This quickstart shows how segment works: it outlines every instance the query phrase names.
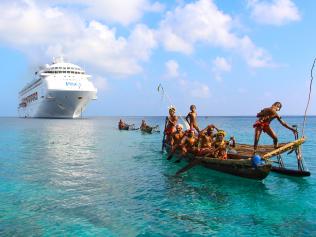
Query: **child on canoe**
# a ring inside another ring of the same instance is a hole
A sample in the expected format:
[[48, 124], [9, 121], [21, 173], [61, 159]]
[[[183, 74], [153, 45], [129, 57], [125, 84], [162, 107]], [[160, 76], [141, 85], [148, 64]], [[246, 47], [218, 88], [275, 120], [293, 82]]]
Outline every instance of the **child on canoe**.
[[278, 139], [276, 134], [272, 128], [270, 127], [270, 123], [276, 118], [280, 123], [283, 126], [290, 130], [295, 134], [298, 132], [293, 128], [289, 126], [286, 122], [281, 119], [277, 112], [282, 108], [282, 104], [279, 102], [275, 102], [271, 107], [265, 108], [260, 111], [257, 115], [258, 120], [257, 120], [253, 126], [255, 129], [254, 150], [254, 152], [256, 152], [258, 144], [262, 131], [266, 133], [273, 139], [274, 147], [277, 148], [278, 146]]
[[191, 105], [190, 107], [190, 111], [186, 117], [187, 118], [185, 118], [190, 127], [190, 131], [191, 130], [195, 129], [199, 134], [200, 130], [197, 123], [197, 118], [196, 107], [195, 105]]

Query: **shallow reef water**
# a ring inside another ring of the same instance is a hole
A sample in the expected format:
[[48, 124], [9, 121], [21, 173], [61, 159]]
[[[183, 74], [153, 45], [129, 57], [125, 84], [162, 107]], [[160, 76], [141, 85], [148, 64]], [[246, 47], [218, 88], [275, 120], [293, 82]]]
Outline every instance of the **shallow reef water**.
[[[144, 134], [139, 131], [119, 131], [117, 127], [118, 117], [97, 117], [72, 120], [56, 119], [34, 119], [0, 118], [0, 236], [316, 236], [316, 163], [315, 159], [316, 147], [316, 117], [309, 117], [306, 132], [307, 141], [303, 146], [303, 153], [307, 166], [312, 173], [310, 177], [298, 178], [272, 173], [263, 181], [256, 181], [225, 174], [199, 167], [195, 167], [179, 177], [175, 176], [176, 171], [185, 166], [185, 161], [177, 164], [166, 160], [166, 154], [161, 153], [162, 133]], [[234, 135], [238, 143], [253, 143], [253, 117], [199, 117], [200, 127], [213, 123], [225, 130], [229, 136]], [[150, 124], [159, 124], [162, 132], [164, 123], [164, 117], [123, 117], [125, 121], [139, 125], [143, 118]], [[272, 125], [279, 136], [280, 142], [293, 140], [293, 134], [275, 121]], [[290, 124], [297, 124], [300, 128], [303, 117], [283, 117]], [[296, 167], [294, 156], [283, 157], [289, 167]], [[263, 134], [260, 143], [272, 143], [270, 138]]]

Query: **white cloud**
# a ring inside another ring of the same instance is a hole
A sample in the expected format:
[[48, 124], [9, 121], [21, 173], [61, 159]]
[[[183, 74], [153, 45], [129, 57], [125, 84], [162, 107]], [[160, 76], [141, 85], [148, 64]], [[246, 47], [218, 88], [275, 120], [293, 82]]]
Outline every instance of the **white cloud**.
[[171, 78], [175, 78], [179, 77], [179, 67], [178, 63], [174, 60], [170, 60], [165, 63], [166, 71], [166, 77]]
[[222, 73], [231, 71], [231, 65], [225, 58], [221, 57], [216, 57], [213, 61], [212, 63], [213, 65], [212, 69], [214, 76], [215, 79], [220, 81], [221, 79], [222, 81]]
[[193, 82], [191, 86], [192, 87], [190, 91], [191, 96], [198, 98], [205, 99], [210, 97], [210, 90], [208, 86], [202, 83], [198, 82]]
[[233, 21], [230, 15], [226, 14], [219, 10], [212, 0], [201, 0], [178, 7], [173, 11], [169, 11], [160, 23], [158, 33], [158, 37], [162, 42], [166, 50], [170, 51], [179, 52], [186, 54], [190, 54], [194, 52], [194, 48], [197, 43], [202, 43], [228, 50], [232, 49], [241, 55], [251, 67], [265, 67], [271, 64], [271, 59], [265, 51], [254, 44], [248, 36], [239, 37], [233, 33]]
[[300, 16], [299, 11], [294, 3], [290, 0], [274, 0], [271, 2], [255, 0], [248, 0], [248, 4], [251, 9], [251, 15], [254, 20], [260, 23], [265, 24], [278, 25], [282, 25], [294, 21], [299, 21], [301, 17]]
[[26, 53], [32, 58], [37, 60], [36, 63], [43, 62], [43, 55], [50, 59], [54, 56], [63, 55], [70, 60], [97, 68], [99, 71], [121, 75], [133, 75], [141, 72], [142, 70], [140, 63], [148, 60], [152, 50], [156, 45], [153, 31], [144, 25], [139, 24], [135, 26], [128, 37], [118, 37], [115, 28], [111, 28], [97, 21], [91, 21], [87, 24], [85, 20], [65, 10], [54, 7], [42, 6], [36, 5], [35, 1], [27, 0], [29, 1], [8, 2], [1, 5], [0, 12], [0, 41], [4, 42]]
[[109, 89], [109, 87], [107, 79], [100, 76], [97, 76], [93, 78], [94, 82], [94, 84], [98, 90], [99, 91], [104, 91]]
[[225, 58], [221, 57], [216, 57], [213, 61], [213, 65], [215, 69], [220, 71], [229, 72], [231, 69], [231, 65]]
[[272, 58], [271, 57], [264, 49], [260, 48], [257, 47], [251, 40], [248, 36], [244, 36], [243, 38], [238, 39], [238, 46], [236, 50], [237, 51], [244, 57], [246, 61], [249, 66], [255, 68], [272, 67], [276, 66], [276, 64], [272, 62]]
[[[164, 9], [164, 5], [158, 2], [151, 3], [149, 0], [130, 0], [126, 1], [110, 0], [56, 0], [54, 2], [55, 5], [65, 6], [69, 8], [69, 6], [81, 12], [90, 20], [100, 20], [105, 21], [109, 23], [118, 23], [126, 26], [132, 23], [138, 22], [141, 19], [145, 12], [159, 12]], [[52, 5], [52, 1], [46, 0], [46, 4]], [[44, 1], [37, 1], [42, 3]]]
[[177, 61], [173, 60], [168, 60], [165, 64], [166, 69], [165, 78], [174, 78], [173, 82], [177, 84], [177, 87], [182, 90], [184, 94], [189, 95], [196, 98], [206, 98], [210, 97], [210, 91], [209, 87], [205, 84], [198, 81], [190, 80], [187, 79], [185, 73], [181, 72], [180, 67]]

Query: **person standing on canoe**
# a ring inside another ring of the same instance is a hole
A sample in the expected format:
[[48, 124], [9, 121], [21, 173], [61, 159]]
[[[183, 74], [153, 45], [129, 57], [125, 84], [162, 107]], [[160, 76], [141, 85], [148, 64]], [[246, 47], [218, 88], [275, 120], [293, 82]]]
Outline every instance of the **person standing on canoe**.
[[166, 140], [168, 144], [171, 139], [171, 135], [176, 131], [176, 126], [178, 121], [178, 117], [175, 114], [176, 110], [175, 107], [170, 107], [169, 112], [169, 114], [166, 127], [165, 129], [165, 133], [167, 138]]
[[271, 107], [267, 108], [265, 108], [258, 113], [257, 116], [258, 119], [253, 126], [255, 129], [254, 148], [254, 152], [256, 152], [258, 144], [262, 131], [266, 133], [273, 139], [274, 147], [277, 148], [278, 146], [278, 139], [276, 134], [272, 128], [270, 126], [271, 121], [275, 119], [275, 118], [279, 121], [281, 125], [292, 131], [295, 135], [298, 132], [293, 128], [289, 126], [286, 122], [281, 119], [277, 112], [282, 108], [282, 104], [279, 102], [275, 102]]
[[191, 105], [190, 108], [191, 111], [188, 114], [185, 119], [186, 119], [187, 122], [190, 126], [190, 130], [191, 130], [195, 129], [198, 133], [200, 132], [197, 122], [197, 118], [196, 107], [195, 105]]

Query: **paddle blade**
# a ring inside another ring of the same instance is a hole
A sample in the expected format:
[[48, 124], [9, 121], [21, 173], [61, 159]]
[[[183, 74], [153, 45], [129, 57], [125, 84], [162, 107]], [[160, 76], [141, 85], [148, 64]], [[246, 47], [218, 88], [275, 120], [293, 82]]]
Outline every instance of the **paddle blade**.
[[171, 160], [173, 157], [173, 153], [168, 156], [167, 160]]
[[176, 176], [178, 176], [178, 175], [187, 171], [199, 164], [200, 164], [201, 161], [196, 159], [192, 161], [187, 165], [181, 169], [177, 171]]

